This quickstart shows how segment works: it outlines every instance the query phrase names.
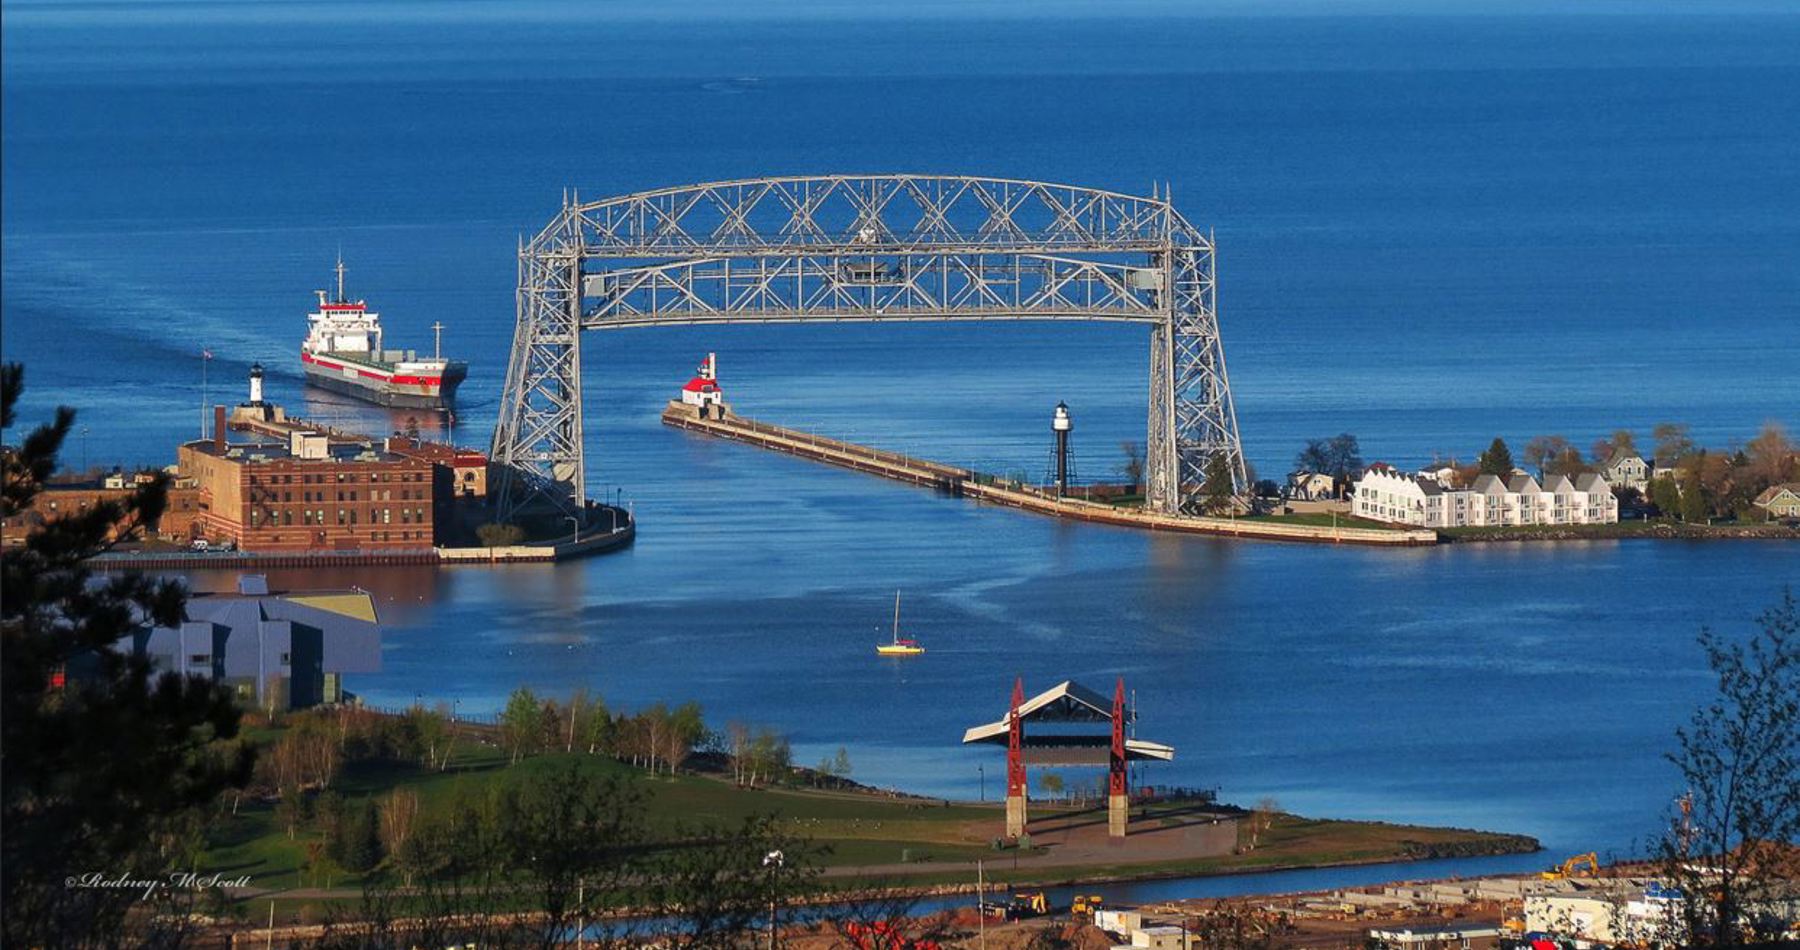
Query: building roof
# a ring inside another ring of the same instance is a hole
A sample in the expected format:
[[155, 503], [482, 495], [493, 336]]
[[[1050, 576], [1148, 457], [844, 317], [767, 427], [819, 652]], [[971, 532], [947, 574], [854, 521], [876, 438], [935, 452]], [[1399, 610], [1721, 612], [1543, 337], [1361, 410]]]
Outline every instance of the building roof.
[[683, 387], [683, 391], [694, 392], [718, 392], [722, 391], [715, 380], [707, 379], [703, 377], [697, 376], [690, 379]]
[[239, 464], [265, 464], [277, 462], [292, 462], [297, 464], [395, 463], [415, 460], [407, 456], [389, 452], [377, 442], [326, 442], [327, 457], [322, 459], [307, 459], [294, 457], [288, 443], [227, 443], [222, 452], [212, 439], [191, 441], [181, 447]]
[[1645, 460], [1637, 453], [1620, 448], [1615, 448], [1603, 467], [1607, 470], [1612, 470], [1626, 462], [1635, 459], [1642, 465]]
[[[1099, 693], [1072, 681], [1066, 680], [1020, 704], [1020, 719], [1027, 724], [1111, 724], [1113, 703]], [[1068, 754], [1051, 753], [1037, 756], [1041, 762], [1063, 764], [1105, 764], [1103, 754], [1096, 762], [1090, 753], [1097, 750], [1105, 751], [1111, 737], [1097, 734], [1075, 735], [1046, 735], [1035, 730], [1027, 730], [1026, 743], [1040, 750], [1059, 750]], [[963, 744], [1008, 742], [1011, 709], [996, 722], [969, 728], [964, 732]], [[1173, 746], [1134, 738], [1126, 740], [1127, 758], [1135, 760], [1173, 760]], [[1135, 714], [1127, 707], [1126, 722], [1134, 721]]]
[[308, 592], [294, 595], [196, 594], [187, 601], [184, 621], [178, 628], [146, 627], [120, 640], [120, 649], [179, 656], [197, 652], [223, 655], [223, 676], [256, 676], [268, 669], [269, 654], [286, 651], [296, 627], [320, 632], [323, 670], [340, 673], [373, 673], [381, 670], [380, 629], [372, 597], [362, 590]]
[[436, 464], [448, 467], [482, 465], [488, 461], [486, 455], [476, 450], [458, 447], [447, 443], [429, 441], [402, 435], [388, 437], [385, 443], [386, 450], [397, 455], [423, 458]]
[[1772, 503], [1784, 492], [1790, 493], [1800, 498], [1800, 482], [1788, 482], [1774, 485], [1765, 490], [1756, 497], [1754, 504], [1762, 507]]
[[1445, 490], [1444, 486], [1435, 479], [1428, 476], [1405, 473], [1383, 463], [1377, 463], [1364, 470], [1363, 478], [1385, 478], [1417, 486], [1424, 495], [1429, 496], [1441, 495]]
[[1601, 474], [1590, 472], [1579, 473], [1575, 478], [1574, 483], [1577, 491], [1586, 492], [1593, 492], [1597, 490], [1610, 490], [1610, 484]]
[[1530, 474], [1515, 474], [1507, 481], [1507, 491], [1517, 493], [1536, 492], [1541, 491], [1539, 484]]

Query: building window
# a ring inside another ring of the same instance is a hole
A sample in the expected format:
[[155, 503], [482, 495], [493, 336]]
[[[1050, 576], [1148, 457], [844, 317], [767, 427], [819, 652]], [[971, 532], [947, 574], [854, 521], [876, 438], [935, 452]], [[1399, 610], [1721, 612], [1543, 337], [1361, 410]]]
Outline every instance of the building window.
[[190, 656], [190, 662], [195, 665], [210, 664], [211, 660], [210, 654], [194, 654]]
[[291, 665], [290, 654], [286, 652], [280, 653], [279, 663], [284, 666]]

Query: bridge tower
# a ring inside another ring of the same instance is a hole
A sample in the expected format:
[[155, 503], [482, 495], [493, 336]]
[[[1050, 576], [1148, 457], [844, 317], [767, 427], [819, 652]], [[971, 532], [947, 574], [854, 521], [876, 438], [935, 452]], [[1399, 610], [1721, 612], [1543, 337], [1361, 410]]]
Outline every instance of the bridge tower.
[[517, 322], [491, 454], [500, 467], [494, 490], [502, 522], [533, 508], [564, 516], [581, 512], [586, 481], [580, 332], [656, 325], [931, 320], [1135, 322], [1149, 328], [1149, 388], [1145, 467], [1146, 505], [1168, 513], [1198, 510], [1208, 464], [1223, 455], [1240, 495], [1249, 487], [1218, 329], [1214, 241], [1181, 217], [1164, 194], [1148, 198], [1063, 184], [991, 178], [918, 175], [828, 175], [738, 180], [670, 188], [585, 203], [566, 196], [557, 218], [518, 248]]

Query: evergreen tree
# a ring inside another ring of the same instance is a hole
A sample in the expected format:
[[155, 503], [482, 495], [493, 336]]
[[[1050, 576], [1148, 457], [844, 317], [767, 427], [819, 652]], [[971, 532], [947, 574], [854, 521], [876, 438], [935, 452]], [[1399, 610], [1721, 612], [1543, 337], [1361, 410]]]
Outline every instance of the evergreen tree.
[[1665, 476], [1653, 480], [1650, 485], [1650, 500], [1658, 509], [1663, 518], [1673, 518], [1680, 514], [1681, 493], [1674, 478]]
[[1228, 512], [1235, 503], [1231, 467], [1229, 461], [1223, 453], [1213, 456], [1207, 463], [1205, 480], [1202, 487], [1202, 507], [1208, 515], [1219, 515]]
[[[87, 560], [111, 545], [110, 536], [129, 536], [156, 524], [166, 506], [167, 478], [159, 475], [124, 498], [51, 519], [0, 561], [0, 746], [5, 752], [0, 781], [5, 813], [0, 828], [0, 943], [13, 946], [75, 946], [93, 942], [148, 943], [150, 935], [124, 936], [132, 926], [160, 926], [148, 913], [127, 920], [128, 912], [145, 906], [138, 893], [116, 888], [67, 886], [67, 879], [90, 872], [158, 878], [191, 857], [200, 813], [225, 790], [248, 781], [251, 759], [249, 747], [235, 741], [240, 713], [228, 691], [204, 678], [154, 672], [147, 661], [116, 649], [116, 643], [145, 620], [172, 626], [184, 617], [185, 590], [176, 582], [126, 574], [94, 579]], [[57, 454], [76, 417], [64, 406], [53, 420], [0, 451], [4, 477], [0, 513], [10, 516], [30, 507], [57, 465]], [[24, 378], [22, 366], [7, 363], [0, 372], [0, 428], [11, 429]]]
[[1700, 475], [1700, 465], [1694, 464], [1683, 468], [1678, 474], [1680, 495], [1679, 508], [1681, 520], [1691, 523], [1705, 523], [1708, 517], [1710, 492], [1706, 488]]
[[1515, 466], [1510, 449], [1502, 438], [1496, 437], [1485, 451], [1481, 453], [1478, 459], [1478, 468], [1480, 473], [1494, 475], [1504, 479], [1509, 478]]
[[353, 872], [363, 872], [374, 869], [381, 861], [383, 856], [378, 813], [374, 800], [365, 797], [360, 803], [347, 807], [344, 819], [339, 825], [342, 842], [335, 857], [341, 866]]

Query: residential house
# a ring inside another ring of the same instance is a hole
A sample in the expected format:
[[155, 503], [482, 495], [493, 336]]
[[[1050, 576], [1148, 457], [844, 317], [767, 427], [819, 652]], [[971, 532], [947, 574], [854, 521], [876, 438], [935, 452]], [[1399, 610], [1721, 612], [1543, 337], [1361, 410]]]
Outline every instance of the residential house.
[[1800, 482], [1791, 482], [1772, 486], [1759, 494], [1753, 502], [1755, 506], [1764, 510], [1770, 520], [1800, 518]]
[[1625, 488], [1631, 488], [1641, 492], [1647, 490], [1652, 467], [1640, 455], [1618, 448], [1601, 467], [1600, 473], [1610, 485]]
[[1328, 500], [1334, 498], [1336, 485], [1334, 478], [1330, 475], [1305, 471], [1297, 471], [1289, 474], [1288, 498], [1295, 500], [1307, 501]]
[[1599, 473], [1581, 473], [1574, 478], [1575, 491], [1581, 498], [1582, 510], [1575, 523], [1616, 523], [1619, 519], [1619, 502], [1611, 481]]
[[1618, 522], [1618, 505], [1605, 478], [1594, 472], [1573, 477], [1553, 475], [1542, 485], [1528, 474], [1517, 474], [1504, 481], [1494, 475], [1481, 475], [1466, 489], [1447, 488], [1430, 478], [1402, 474], [1383, 467], [1371, 468], [1354, 487], [1352, 513], [1373, 520], [1432, 528], [1471, 526], [1586, 524]]

